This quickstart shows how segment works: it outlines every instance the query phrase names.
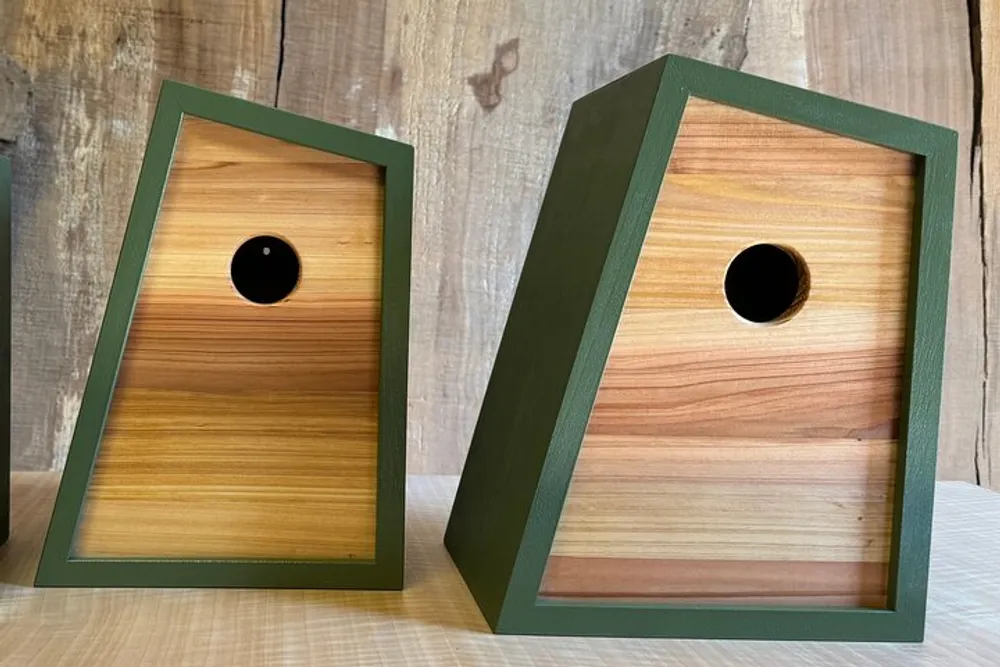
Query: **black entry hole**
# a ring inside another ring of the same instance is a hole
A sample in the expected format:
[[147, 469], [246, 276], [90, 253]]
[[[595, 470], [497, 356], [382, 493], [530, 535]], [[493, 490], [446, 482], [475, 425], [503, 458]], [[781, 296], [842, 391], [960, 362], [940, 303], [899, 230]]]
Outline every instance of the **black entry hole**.
[[726, 298], [731, 308], [741, 317], [753, 323], [773, 323], [786, 320], [798, 312], [808, 295], [809, 283], [808, 271], [802, 258], [792, 250], [774, 244], [757, 244], [744, 249], [733, 258], [726, 272], [724, 288]]
[[259, 304], [273, 304], [286, 298], [298, 285], [300, 274], [300, 262], [297, 254], [290, 244], [284, 240], [274, 236], [256, 236], [246, 241], [236, 250], [231, 261], [230, 272], [231, 281], [238, 293], [251, 302]]

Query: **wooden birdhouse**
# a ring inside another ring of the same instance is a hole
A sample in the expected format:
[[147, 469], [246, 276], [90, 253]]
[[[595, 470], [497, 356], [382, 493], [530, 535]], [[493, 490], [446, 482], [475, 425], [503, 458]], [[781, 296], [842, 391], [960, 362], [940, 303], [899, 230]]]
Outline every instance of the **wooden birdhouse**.
[[12, 216], [11, 211], [11, 168], [9, 160], [0, 155], [0, 547], [9, 539], [10, 521], [10, 466], [11, 458], [10, 441], [11, 413], [10, 398], [11, 376], [11, 264], [12, 260], [11, 241]]
[[173, 82], [163, 84], [108, 304], [37, 576], [38, 585], [95, 586], [201, 586], [394, 589], [402, 587], [405, 442], [412, 149], [407, 145]]
[[446, 545], [491, 627], [501, 633], [674, 637], [915, 641], [923, 636], [957, 145], [951, 130], [687, 59], [668, 55], [582, 98], [572, 108], [490, 378], [446, 535]]

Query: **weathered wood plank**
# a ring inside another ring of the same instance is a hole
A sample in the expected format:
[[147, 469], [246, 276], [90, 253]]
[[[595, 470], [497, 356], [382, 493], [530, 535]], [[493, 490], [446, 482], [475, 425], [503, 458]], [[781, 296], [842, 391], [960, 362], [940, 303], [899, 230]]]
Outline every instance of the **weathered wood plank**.
[[983, 317], [983, 269], [980, 231], [973, 204], [978, 197], [973, 192], [969, 169], [973, 120], [973, 103], [967, 4], [960, 0], [896, 0], [860, 3], [848, 0], [811, 0], [805, 4], [810, 88], [953, 127], [960, 133], [957, 197], [954, 226], [948, 330], [940, 433], [939, 478], [975, 481], [977, 444], [982, 440], [984, 344]]
[[411, 471], [456, 472], [461, 468], [562, 128], [572, 100], [669, 50], [736, 67], [745, 55], [744, 32], [748, 2], [739, 0], [694, 3], [621, 3], [596, 0], [580, 3], [524, 3], [495, 0], [451, 0], [436, 2], [404, 0], [390, 3], [386, 16], [384, 84], [376, 130], [414, 143], [417, 155], [413, 245], [409, 439], [409, 461]]
[[747, 44], [748, 55], [742, 69], [746, 72], [802, 87], [809, 87], [803, 4], [809, 0], [769, 0], [765, 2], [752, 2], [748, 21]]
[[0, 142], [13, 142], [26, 129], [28, 120], [28, 105], [30, 80], [27, 72], [8, 56], [0, 52]]
[[[273, 105], [277, 83], [282, 0], [196, 0], [145, 0], [152, 18], [154, 31], [156, 74], [259, 102]], [[129, 6], [127, 0], [115, 0]]]
[[986, 274], [985, 286], [987, 341], [986, 358], [984, 435], [978, 453], [978, 470], [981, 483], [1000, 490], [1000, 270], [1000, 167], [1000, 0], [979, 0], [981, 37], [978, 67], [978, 92], [981, 96], [980, 156], [979, 173], [982, 197], [980, 211]]
[[286, 0], [283, 30], [282, 66], [278, 96], [278, 107], [369, 132], [375, 130], [381, 96], [386, 0], [359, 2], [352, 0]]
[[276, 73], [280, 0], [253, 0], [248, 2], [160, 0], [108, 0], [97, 5], [69, 0], [7, 0], [0, 9], [0, 52], [26, 71], [30, 80], [26, 123], [3, 125], [17, 130], [3, 151], [13, 156], [14, 179], [13, 394], [12, 438], [14, 468], [61, 468], [73, 429], [133, 193], [159, 81], [165, 76], [254, 99], [273, 102]]

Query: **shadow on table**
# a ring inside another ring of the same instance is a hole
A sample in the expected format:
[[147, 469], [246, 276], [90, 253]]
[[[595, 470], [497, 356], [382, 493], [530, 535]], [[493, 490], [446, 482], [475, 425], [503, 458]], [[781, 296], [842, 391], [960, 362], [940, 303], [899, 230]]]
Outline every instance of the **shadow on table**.
[[[265, 603], [270, 600], [280, 605], [304, 605], [321, 610], [343, 609], [389, 619], [408, 620], [434, 627], [490, 633], [489, 628], [443, 544], [443, 534], [447, 516], [440, 508], [423, 508], [410, 505], [406, 519], [406, 555], [405, 588], [401, 591], [284, 590], [233, 589], [214, 591], [203, 589], [174, 589], [157, 591], [166, 604], [195, 604], [207, 595], [224, 603], [243, 599], [248, 595]], [[12, 493], [14, 503], [10, 541], [0, 551], [0, 587], [32, 588], [59, 481], [58, 475], [32, 474], [14, 475]], [[94, 593], [125, 601], [143, 598], [142, 589], [108, 589]]]
[[486, 633], [491, 631], [443, 544], [444, 519], [431, 511], [422, 511], [411, 506], [406, 519], [406, 562], [404, 591], [273, 591], [281, 599], [293, 598], [311, 604], [349, 609], [356, 612], [396, 619], [413, 621], [429, 626]]
[[0, 585], [30, 587], [34, 585], [34, 579], [58, 485], [58, 477], [40, 473], [22, 473], [12, 477], [11, 495], [13, 504], [10, 537], [6, 545], [0, 548]]

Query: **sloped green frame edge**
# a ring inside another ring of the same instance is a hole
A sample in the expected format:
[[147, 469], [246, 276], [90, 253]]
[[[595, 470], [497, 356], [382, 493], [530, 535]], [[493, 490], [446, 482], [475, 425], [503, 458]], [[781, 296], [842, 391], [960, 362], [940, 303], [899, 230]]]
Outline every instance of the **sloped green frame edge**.
[[[491, 627], [500, 634], [569, 635], [619, 637], [916, 642], [923, 640], [930, 545], [957, 155], [957, 134], [950, 129], [670, 54], [618, 81], [645, 76], [646, 69], [662, 70], [645, 133], [581, 339], [550, 440], [530, 443], [512, 454], [477, 452], [480, 457], [522, 456], [541, 467], [520, 470], [506, 481], [505, 497], [478, 498], [476, 489], [462, 483], [445, 542]], [[627, 604], [608, 601], [540, 600], [538, 591], [584, 433], [686, 102], [690, 95], [918, 155], [918, 189], [912, 240], [910, 292], [900, 431], [901, 451], [897, 461], [888, 609], [834, 609], [819, 607], [736, 607], [720, 605]], [[517, 544], [490, 544], [498, 555], [516, 550], [514, 564], [498, 560], [492, 567], [470, 563], [472, 531], [470, 521], [482, 507], [511, 501], [515, 505], [526, 497], [532, 498], [520, 534], [503, 536]], [[580, 100], [612, 98], [614, 82]], [[471, 452], [465, 468], [485, 464], [473, 462]], [[622, 100], [606, 99], [602, 104], [625, 104]], [[511, 329], [516, 302], [507, 326]], [[496, 459], [488, 467], [503, 467]]]
[[11, 392], [12, 298], [11, 275], [12, 253], [12, 179], [11, 162], [6, 158], [0, 155], [0, 546], [4, 546], [10, 535], [11, 507], [11, 450], [10, 445], [11, 423]]
[[[35, 581], [36, 586], [125, 587], [184, 587], [397, 589], [403, 588], [404, 546], [406, 410], [408, 350], [410, 256], [413, 178], [413, 149], [409, 145], [169, 80], [162, 83], [142, 168], [82, 402]], [[376, 542], [374, 560], [206, 560], [142, 558], [105, 559], [72, 557], [73, 541], [98, 451], [159, 209], [184, 114], [199, 117], [315, 149], [382, 166], [385, 178], [377, 471]]]

